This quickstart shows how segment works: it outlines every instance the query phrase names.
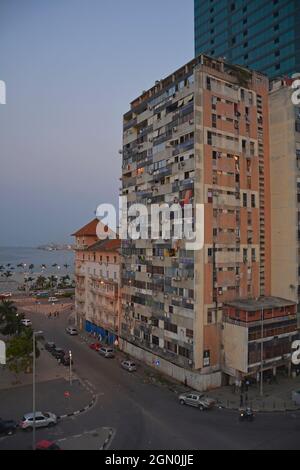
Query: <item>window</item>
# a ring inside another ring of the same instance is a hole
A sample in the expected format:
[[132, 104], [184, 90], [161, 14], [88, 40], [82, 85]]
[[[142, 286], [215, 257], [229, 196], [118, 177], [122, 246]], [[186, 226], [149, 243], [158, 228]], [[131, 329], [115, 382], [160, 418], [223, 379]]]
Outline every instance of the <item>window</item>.
[[243, 195], [243, 207], [247, 207], [248, 204], [247, 195], [245, 192]]
[[152, 336], [152, 344], [159, 346], [159, 338], [155, 336]]
[[255, 195], [251, 195], [251, 204], [252, 208], [255, 208], [256, 206], [256, 199]]

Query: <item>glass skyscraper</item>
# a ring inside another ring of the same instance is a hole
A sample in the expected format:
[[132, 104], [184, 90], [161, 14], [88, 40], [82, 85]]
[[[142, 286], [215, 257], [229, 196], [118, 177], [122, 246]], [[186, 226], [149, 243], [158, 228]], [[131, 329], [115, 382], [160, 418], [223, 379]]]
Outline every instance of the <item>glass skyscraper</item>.
[[300, 0], [195, 0], [195, 50], [196, 56], [203, 53], [216, 57], [225, 57], [229, 62], [247, 66], [252, 69], [261, 71], [271, 78], [282, 75], [290, 75], [300, 71]]

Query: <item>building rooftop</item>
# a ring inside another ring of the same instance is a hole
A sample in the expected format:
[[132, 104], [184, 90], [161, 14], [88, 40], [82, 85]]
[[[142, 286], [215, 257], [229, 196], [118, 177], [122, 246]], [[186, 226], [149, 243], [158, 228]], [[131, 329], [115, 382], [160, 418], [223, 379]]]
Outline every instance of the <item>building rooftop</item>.
[[264, 309], [264, 310], [278, 308], [287, 307], [296, 305], [296, 303], [288, 300], [276, 297], [262, 297], [258, 299], [240, 299], [230, 302], [226, 303], [227, 306], [246, 311], [253, 312]]
[[267, 76], [256, 70], [253, 70], [245, 66], [230, 63], [223, 58], [214, 58], [205, 54], [201, 54], [171, 74], [164, 78], [156, 81], [154, 86], [147, 90], [144, 90], [141, 95], [131, 102], [131, 110], [124, 115], [124, 118], [129, 118], [132, 111], [158, 94], [163, 92], [166, 87], [170, 86], [181, 79], [192, 73], [197, 66], [203, 66], [211, 70], [211, 74], [216, 74], [221, 73], [229, 79], [239, 82], [239, 77], [243, 76], [246, 80], [243, 86], [249, 88], [247, 81], [251, 81], [252, 77], [260, 77], [261, 80], [265, 80], [268, 82]]
[[96, 231], [99, 220], [96, 218], [94, 219], [86, 225], [71, 235], [76, 237], [87, 236], [96, 236]]
[[105, 240], [101, 240], [90, 246], [87, 251], [91, 251], [93, 252], [97, 251], [100, 252], [111, 252], [118, 251], [121, 247], [121, 240], [117, 239], [107, 239]]

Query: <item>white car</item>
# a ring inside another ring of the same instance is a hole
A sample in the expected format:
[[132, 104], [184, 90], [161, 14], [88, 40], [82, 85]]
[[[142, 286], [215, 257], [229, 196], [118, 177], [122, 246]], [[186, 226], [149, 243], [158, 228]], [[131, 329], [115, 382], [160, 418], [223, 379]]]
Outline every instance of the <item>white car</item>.
[[51, 303], [57, 303], [58, 301], [57, 297], [49, 297], [48, 302]]
[[67, 329], [66, 327], [66, 331], [69, 335], [73, 336], [77, 336], [78, 334], [78, 330], [74, 327], [68, 327]]
[[32, 326], [32, 324], [31, 320], [27, 319], [22, 319], [21, 322], [23, 326], [28, 327]]
[[[57, 423], [57, 416], [54, 414], [49, 412], [45, 413], [41, 412], [36, 412], [35, 415], [35, 428], [51, 427], [56, 425]], [[20, 429], [28, 431], [32, 431], [34, 426], [34, 417], [33, 413], [29, 413], [29, 414], [24, 415], [20, 423]]]
[[133, 361], [127, 360], [125, 360], [121, 362], [121, 367], [129, 372], [135, 372], [137, 369], [136, 365]]

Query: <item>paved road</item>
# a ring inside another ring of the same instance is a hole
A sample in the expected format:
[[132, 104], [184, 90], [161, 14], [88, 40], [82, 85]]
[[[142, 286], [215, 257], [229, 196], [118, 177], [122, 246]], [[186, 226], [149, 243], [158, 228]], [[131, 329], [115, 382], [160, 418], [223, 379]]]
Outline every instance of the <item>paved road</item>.
[[[98, 395], [97, 404], [92, 410], [78, 417], [64, 421], [52, 430], [37, 431], [39, 437], [57, 439], [103, 427], [113, 428], [116, 432], [110, 448], [116, 450], [171, 450], [232, 449], [300, 449], [300, 414], [259, 414], [254, 423], [239, 423], [237, 414], [230, 411], [220, 410], [204, 413], [192, 408], [183, 407], [179, 405], [175, 394], [162, 387], [143, 383], [140, 377], [122, 370], [119, 364], [120, 359], [110, 360], [104, 359], [91, 350], [77, 337], [71, 337], [65, 334], [64, 329], [67, 322], [67, 313], [57, 319], [47, 319], [38, 316], [32, 317], [35, 328], [44, 330], [48, 340], [53, 340], [61, 347], [72, 350], [77, 374], [92, 384]], [[9, 448], [27, 448], [30, 444], [30, 436], [21, 433], [9, 439], [0, 440], [0, 449]]]

